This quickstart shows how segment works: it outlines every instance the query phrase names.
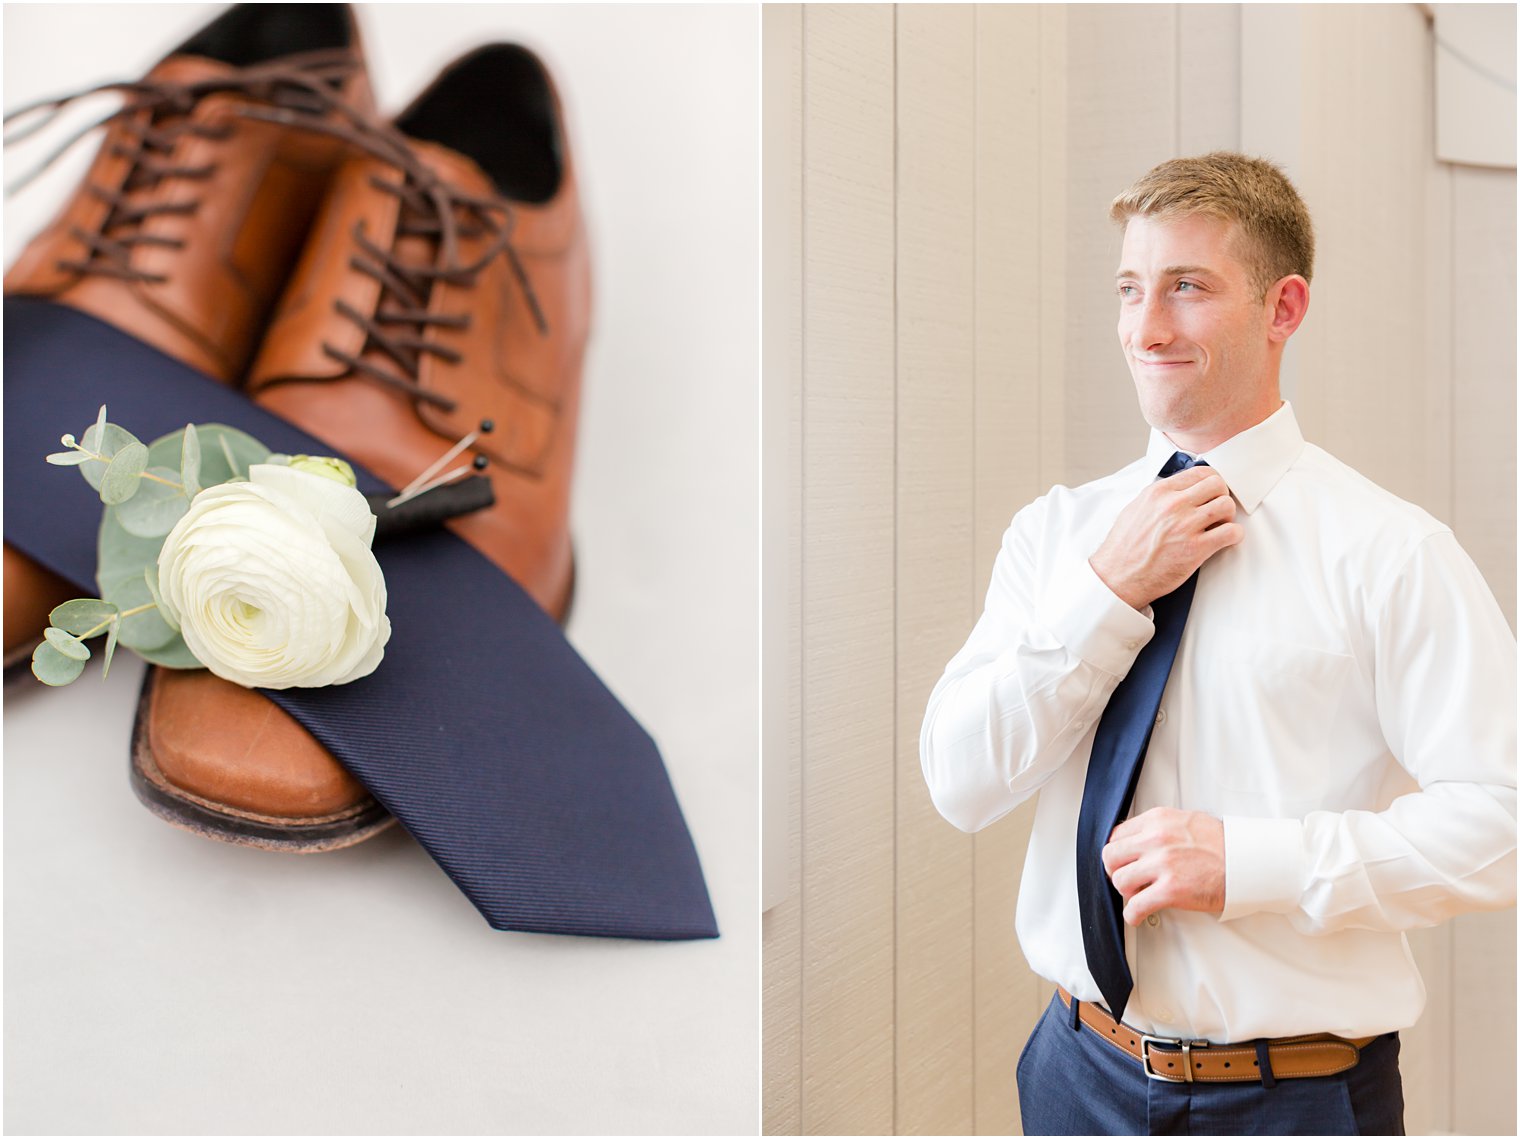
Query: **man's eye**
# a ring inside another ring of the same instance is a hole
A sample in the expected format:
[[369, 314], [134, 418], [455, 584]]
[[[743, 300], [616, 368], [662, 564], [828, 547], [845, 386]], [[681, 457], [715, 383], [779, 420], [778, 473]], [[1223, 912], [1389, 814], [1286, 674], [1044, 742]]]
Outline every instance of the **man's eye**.
[[1117, 290], [1119, 295], [1126, 298], [1137, 295], [1138, 291], [1133, 285], [1119, 285]]
[[1196, 291], [1198, 287], [1194, 282], [1184, 280], [1178, 282], [1176, 287], [1179, 291], [1185, 289], [1192, 291]]

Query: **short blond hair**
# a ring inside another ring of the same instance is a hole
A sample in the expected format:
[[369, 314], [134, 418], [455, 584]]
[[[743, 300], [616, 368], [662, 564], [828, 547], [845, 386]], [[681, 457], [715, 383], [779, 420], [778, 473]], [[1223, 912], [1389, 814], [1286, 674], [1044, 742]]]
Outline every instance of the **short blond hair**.
[[1292, 183], [1278, 166], [1266, 160], [1219, 150], [1203, 156], [1172, 159], [1155, 167], [1113, 200], [1109, 218], [1123, 226], [1134, 216], [1162, 219], [1202, 214], [1237, 223], [1241, 256], [1261, 297], [1275, 282], [1293, 273], [1312, 281], [1314, 250], [1313, 230], [1309, 212]]

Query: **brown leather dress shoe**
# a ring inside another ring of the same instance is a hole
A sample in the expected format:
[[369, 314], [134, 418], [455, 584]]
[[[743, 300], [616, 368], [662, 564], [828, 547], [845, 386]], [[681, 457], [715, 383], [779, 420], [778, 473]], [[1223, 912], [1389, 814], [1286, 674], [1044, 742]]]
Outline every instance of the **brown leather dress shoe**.
[[[41, 296], [83, 310], [215, 378], [231, 383], [241, 379], [303, 242], [344, 144], [332, 136], [249, 115], [272, 110], [293, 119], [373, 117], [373, 101], [357, 27], [348, 5], [250, 4], [230, 9], [171, 53], [138, 84], [120, 85], [127, 102], [113, 119], [83, 183], [48, 226], [25, 248], [4, 279], [5, 293]], [[7, 545], [4, 563], [6, 665], [30, 655], [54, 606], [78, 591]]]
[[[493, 485], [495, 505], [446, 524], [514, 579], [551, 615], [562, 621], [572, 598], [573, 568], [568, 513], [582, 362], [591, 314], [589, 260], [573, 165], [555, 89], [540, 60], [521, 47], [494, 44], [459, 59], [387, 130], [354, 132], [357, 154], [342, 165], [248, 379], [254, 400], [353, 458], [396, 487], [404, 486], [485, 420], [492, 427], [455, 461], [462, 466], [482, 456]], [[295, 768], [307, 774], [320, 804], [343, 771], [325, 750], [270, 700], [208, 675], [198, 675], [193, 686], [158, 669], [139, 713], [135, 767], [139, 792], [152, 806], [155, 773], [194, 798], [195, 817], [178, 820], [217, 837], [272, 846], [268, 822], [293, 810], [294, 780], [269, 781], [268, 771]]]

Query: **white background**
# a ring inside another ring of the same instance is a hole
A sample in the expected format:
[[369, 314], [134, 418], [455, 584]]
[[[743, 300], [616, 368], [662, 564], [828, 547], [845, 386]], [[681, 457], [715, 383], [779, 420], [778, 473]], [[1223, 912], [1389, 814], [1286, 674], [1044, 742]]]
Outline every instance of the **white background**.
[[[166, 826], [137, 804], [127, 784], [128, 736], [141, 668], [124, 654], [104, 685], [94, 667], [71, 689], [45, 690], [25, 677], [4, 686], [5, 1131], [9, 1132], [202, 1133], [755, 1132], [758, 1118], [757, 691], [758, 18], [754, 6], [381, 6], [360, 11], [379, 103], [397, 111], [449, 60], [484, 41], [516, 38], [543, 53], [565, 96], [592, 232], [598, 311], [586, 378], [574, 515], [580, 578], [570, 638], [661, 744], [707, 874], [723, 935], [717, 942], [643, 943], [493, 932], [408, 836], [396, 829], [350, 850], [302, 858], [216, 844]], [[141, 73], [219, 10], [216, 6], [8, 6], [4, 18], [4, 106]], [[4, 209], [7, 264], [78, 179], [94, 143], [86, 143]], [[7, 152], [8, 182], [52, 144]]]

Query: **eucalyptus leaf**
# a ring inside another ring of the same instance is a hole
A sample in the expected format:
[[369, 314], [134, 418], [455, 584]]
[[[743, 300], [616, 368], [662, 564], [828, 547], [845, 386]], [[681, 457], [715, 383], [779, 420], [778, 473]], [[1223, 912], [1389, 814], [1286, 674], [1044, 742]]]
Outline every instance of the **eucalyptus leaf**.
[[98, 490], [111, 459], [124, 448], [139, 441], [131, 433], [117, 425], [106, 423], [103, 428], [98, 423], [86, 431], [81, 442], [82, 448], [105, 459], [107, 463], [87, 462], [80, 466], [80, 471], [91, 486]]
[[148, 447], [134, 440], [118, 450], [105, 470], [98, 488], [101, 501], [107, 505], [119, 505], [132, 499], [139, 489], [140, 478], [148, 464]]
[[116, 509], [116, 517], [122, 528], [130, 534], [143, 538], [162, 539], [188, 510], [190, 503], [179, 483], [180, 474], [176, 469], [154, 466], [147, 469], [147, 474], [154, 475], [156, 479], [145, 478], [140, 480], [138, 492], [128, 500], [119, 504]]
[[108, 595], [112, 589], [128, 579], [141, 579], [146, 565], [156, 565], [163, 541], [160, 537], [146, 538], [133, 535], [124, 530], [117, 518], [117, 508], [104, 508], [98, 541], [97, 580], [102, 595]]
[[[251, 465], [264, 462], [271, 453], [268, 447], [245, 433], [230, 427], [214, 425], [218, 429], [217, 446], [220, 456], [227, 464], [227, 474], [218, 481], [225, 482], [235, 478], [246, 479]], [[212, 485], [210, 478], [203, 473], [202, 479], [203, 485]], [[205, 466], [205, 451], [203, 446], [203, 470]]]
[[90, 460], [90, 456], [83, 451], [75, 450], [69, 450], [60, 452], [51, 453], [46, 456], [46, 462], [53, 465], [62, 466], [77, 466]]
[[120, 629], [120, 621], [112, 621], [109, 630], [106, 643], [102, 655], [102, 680], [107, 679], [110, 666], [117, 643]]
[[149, 461], [151, 467], [168, 467], [176, 470], [182, 465], [184, 429], [179, 429], [153, 440], [149, 445], [150, 456]]
[[50, 624], [78, 637], [98, 633], [110, 619], [118, 613], [117, 607], [101, 599], [83, 598], [66, 602], [53, 609], [49, 616]]
[[180, 481], [183, 487], [183, 492], [187, 499], [192, 498], [200, 490], [199, 478], [201, 463], [201, 454], [197, 430], [193, 424], [187, 424], [184, 429], [180, 463]]
[[147, 585], [151, 596], [158, 608], [158, 612], [163, 619], [175, 632], [179, 632], [179, 625], [169, 610], [164, 604], [159, 587], [159, 579], [158, 568], [156, 564], [149, 564], [144, 571], [144, 579]]
[[51, 686], [65, 686], [78, 678], [85, 666], [84, 661], [69, 657], [60, 652], [49, 642], [45, 640], [34, 651], [31, 668], [34, 675], [42, 682]]
[[177, 669], [192, 669], [204, 667], [189, 650], [181, 636], [177, 634], [168, 644], [154, 650], [137, 650], [139, 655], [151, 664]]
[[73, 660], [86, 661], [91, 657], [90, 649], [85, 643], [66, 631], [55, 627], [49, 627], [44, 631], [45, 640], [61, 654]]
[[119, 607], [123, 615], [120, 622], [119, 641], [125, 646], [139, 652], [163, 647], [177, 635], [155, 608], [147, 608], [140, 612], [127, 616], [130, 610], [153, 605], [153, 598], [142, 575], [122, 582], [107, 593], [107, 599]]
[[[218, 485], [234, 478], [246, 478], [249, 466], [267, 461], [270, 450], [250, 435], [231, 427], [215, 423], [195, 426], [201, 465], [196, 479], [200, 488]], [[170, 466], [177, 470], [182, 466], [184, 430], [180, 429], [153, 441], [150, 447], [150, 466]]]

